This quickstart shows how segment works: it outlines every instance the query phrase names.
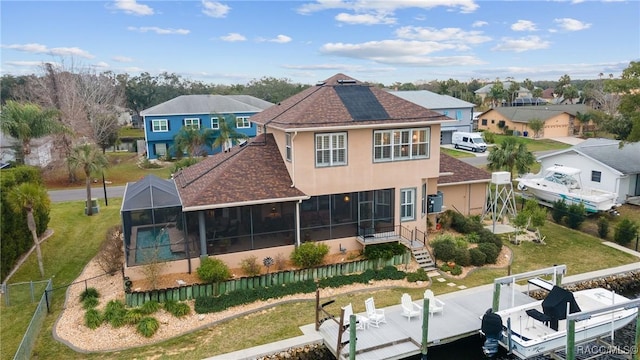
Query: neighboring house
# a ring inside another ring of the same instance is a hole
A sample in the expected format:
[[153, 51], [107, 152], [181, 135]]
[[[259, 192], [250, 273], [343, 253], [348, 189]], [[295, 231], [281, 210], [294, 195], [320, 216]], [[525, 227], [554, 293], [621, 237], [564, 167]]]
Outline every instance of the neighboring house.
[[[174, 137], [183, 126], [195, 127], [199, 129], [204, 128], [218, 129], [220, 121], [219, 117], [235, 117], [236, 123], [236, 130], [248, 137], [256, 136], [256, 128], [250, 121], [251, 116], [273, 105], [272, 103], [247, 95], [183, 95], [170, 100], [140, 112], [143, 120], [147, 153], [147, 158], [154, 159], [165, 156], [169, 151], [174, 142]], [[217, 153], [220, 149], [210, 149], [206, 151], [210, 154]]]
[[502, 107], [490, 109], [482, 113], [478, 117], [478, 130], [498, 133], [502, 133], [507, 129], [513, 130], [514, 134], [531, 137], [535, 135], [529, 126], [529, 122], [534, 119], [539, 119], [544, 121], [544, 127], [538, 134], [539, 138], [565, 137], [574, 135], [574, 130], [578, 129], [580, 125], [575, 118], [577, 112], [585, 113], [591, 109], [587, 106], [582, 104], [576, 105], [559, 105], [516, 107]]
[[468, 132], [472, 131], [473, 111], [475, 104], [471, 103], [446, 95], [442, 95], [424, 90], [418, 91], [393, 91], [392, 94], [439, 113], [456, 120], [456, 122], [442, 127], [441, 131], [440, 144], [451, 144], [452, 140], [452, 134], [457, 131]]
[[[150, 179], [127, 185], [122, 210], [126, 254], [125, 275], [132, 279], [143, 277], [139, 269], [145, 258], [141, 243], [154, 244], [155, 239], [164, 239], [161, 258], [173, 260], [167, 272], [185, 272], [198, 267], [201, 258], [213, 256], [226, 262], [231, 267], [239, 267], [240, 261], [252, 255], [261, 260], [267, 256], [288, 258], [295, 247], [306, 241], [322, 242], [328, 245], [331, 253], [350, 250], [360, 250], [367, 245], [382, 242], [408, 240], [417, 243], [426, 243], [428, 216], [433, 224], [443, 209], [430, 203], [431, 199], [442, 201], [443, 194], [450, 194], [454, 200], [444, 200], [445, 206], [468, 214], [481, 212], [486, 194], [487, 174], [455, 159], [440, 154], [440, 130], [442, 125], [452, 122], [450, 118], [342, 74], [338, 74], [252, 116], [252, 122], [257, 125], [257, 136], [241, 146], [204, 158], [198, 163], [174, 174], [173, 180]], [[159, 200], [153, 200], [153, 194], [158, 194]], [[146, 248], [156, 250], [155, 244]]]
[[562, 165], [582, 170], [581, 181], [583, 186], [618, 193], [617, 202], [623, 203], [640, 196], [640, 148], [640, 142], [632, 143], [625, 143], [621, 146], [620, 141], [607, 139], [589, 139], [570, 148], [538, 157], [542, 169], [555, 165]]
[[[32, 139], [31, 142], [31, 153], [23, 159], [25, 164], [42, 168], [45, 167], [51, 163], [53, 159], [53, 146], [54, 141], [52, 136], [47, 136], [47, 137]], [[22, 146], [21, 142], [19, 140], [5, 134], [0, 131], [0, 162], [5, 163], [16, 161], [16, 149]]]
[[[475, 94], [480, 97], [482, 103], [484, 103], [489, 95], [495, 83], [490, 83], [474, 91]], [[517, 97], [526, 98], [530, 98], [534, 96], [531, 91], [524, 87], [520, 86], [517, 93]], [[504, 89], [507, 90], [511, 87], [512, 81], [503, 81], [502, 84]], [[510, 98], [510, 95], [505, 97]]]
[[443, 193], [444, 203], [444, 208], [448, 210], [453, 210], [467, 216], [470, 215], [478, 215], [483, 213], [486, 202], [487, 187], [491, 180], [491, 174], [481, 169], [477, 168], [451, 156], [441, 153], [440, 156], [440, 174], [437, 182], [438, 190]]

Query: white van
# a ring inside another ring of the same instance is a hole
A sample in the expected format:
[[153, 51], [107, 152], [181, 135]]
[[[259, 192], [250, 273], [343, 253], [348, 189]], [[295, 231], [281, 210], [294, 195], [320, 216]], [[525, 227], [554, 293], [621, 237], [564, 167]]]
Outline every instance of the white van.
[[452, 143], [456, 149], [462, 148], [470, 150], [474, 152], [486, 152], [487, 146], [482, 137], [481, 133], [457, 132], [452, 133]]

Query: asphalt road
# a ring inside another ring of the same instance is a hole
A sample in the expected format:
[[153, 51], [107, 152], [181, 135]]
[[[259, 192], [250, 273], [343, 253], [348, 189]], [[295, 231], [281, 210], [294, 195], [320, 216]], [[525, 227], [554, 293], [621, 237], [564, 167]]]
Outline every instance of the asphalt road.
[[[48, 191], [51, 202], [58, 202], [75, 201], [86, 200], [86, 188], [77, 188], [79, 189], [59, 190], [52, 190]], [[122, 198], [124, 193], [125, 186], [107, 186], [107, 198]], [[92, 197], [104, 200], [105, 196], [103, 186], [92, 187], [91, 194]]]

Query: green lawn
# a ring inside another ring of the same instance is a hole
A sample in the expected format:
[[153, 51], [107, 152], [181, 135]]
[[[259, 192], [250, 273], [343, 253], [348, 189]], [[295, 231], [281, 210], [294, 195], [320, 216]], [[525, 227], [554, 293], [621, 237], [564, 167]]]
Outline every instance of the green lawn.
[[[134, 349], [102, 354], [79, 354], [53, 339], [52, 330], [54, 322], [61, 312], [66, 288], [59, 288], [53, 294], [53, 313], [47, 317], [34, 353], [34, 358], [97, 359], [165, 358], [197, 359], [301, 335], [297, 327], [314, 322], [313, 301], [304, 301], [278, 306], [273, 309], [224, 322], [196, 332], [157, 344]], [[43, 246], [47, 277], [54, 277], [54, 289], [74, 281], [88, 261], [96, 254], [108, 228], [119, 223], [120, 199], [113, 199], [107, 207], [101, 204], [100, 213], [92, 217], [83, 216], [83, 202], [53, 203], [50, 226], [55, 230], [55, 234]], [[635, 262], [637, 258], [603, 245], [599, 239], [583, 233], [566, 229], [549, 221], [541, 231], [546, 237], [546, 245], [527, 243], [518, 246], [510, 245], [514, 255], [512, 273], [522, 272], [558, 264], [566, 264], [570, 275]], [[2, 341], [1, 349], [2, 359], [10, 358], [15, 351], [30, 319], [32, 310], [29, 306], [2, 307], [0, 317]], [[355, 312], [363, 311], [364, 298], [374, 295], [378, 306], [383, 307], [397, 304], [401, 294], [406, 291], [415, 298], [421, 297], [423, 289], [410, 289], [398, 288], [372, 291], [336, 296], [335, 312], [339, 311], [338, 304], [353, 303]], [[507, 269], [488, 269], [475, 271], [465, 278], [454, 280], [457, 284], [469, 287], [492, 283], [494, 278], [507, 275]], [[11, 283], [40, 278], [33, 254], [12, 279]], [[432, 287], [437, 294], [456, 290], [442, 283], [435, 282]]]
[[441, 147], [440, 150], [443, 153], [456, 158], [460, 158], [475, 157], [474, 153], [458, 150]]
[[[547, 139], [534, 139], [527, 137], [517, 137], [518, 141], [525, 143], [527, 145], [527, 149], [532, 152], [542, 151], [549, 150], [560, 150], [565, 149], [571, 147], [571, 145]], [[506, 138], [511, 136], [495, 134], [495, 143], [499, 144]]]

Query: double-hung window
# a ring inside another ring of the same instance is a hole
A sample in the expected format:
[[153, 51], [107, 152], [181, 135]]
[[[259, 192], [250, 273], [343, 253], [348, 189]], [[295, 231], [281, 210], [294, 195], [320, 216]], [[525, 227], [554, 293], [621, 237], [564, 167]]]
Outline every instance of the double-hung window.
[[341, 132], [343, 133], [316, 134], [315, 142], [316, 156], [316, 166], [319, 167], [338, 166], [347, 164], [347, 132]]
[[381, 162], [428, 158], [429, 156], [429, 148], [430, 128], [419, 128], [417, 129], [382, 130], [374, 132], [374, 162]]
[[211, 120], [211, 128], [215, 130], [218, 130], [220, 127], [219, 118], [217, 117], [212, 117]]
[[408, 221], [415, 220], [415, 196], [416, 190], [413, 188], [409, 189], [400, 189], [400, 221]]
[[188, 128], [199, 129], [200, 129], [200, 119], [198, 118], [187, 118], [183, 119], [183, 125]]
[[250, 128], [251, 126], [250, 122], [249, 121], [249, 117], [244, 116], [239, 116], [237, 117], [236, 118], [236, 128]]
[[292, 142], [291, 133], [287, 133], [285, 134], [286, 146], [286, 159], [287, 161], [291, 161], [292, 159]]
[[159, 119], [155, 120], [152, 120], [152, 132], [168, 132], [168, 120], [166, 119]]

